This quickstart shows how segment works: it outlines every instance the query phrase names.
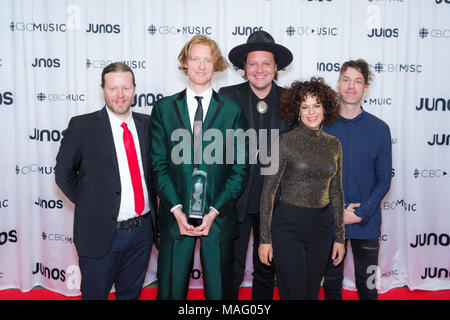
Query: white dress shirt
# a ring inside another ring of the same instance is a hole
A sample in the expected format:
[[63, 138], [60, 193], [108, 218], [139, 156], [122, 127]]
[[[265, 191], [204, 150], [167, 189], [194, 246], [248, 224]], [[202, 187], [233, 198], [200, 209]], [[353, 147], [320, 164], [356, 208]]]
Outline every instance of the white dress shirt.
[[118, 163], [121, 186], [121, 196], [120, 207], [117, 221], [124, 221], [138, 216], [135, 211], [134, 194], [128, 162], [123, 139], [123, 134], [124, 130], [121, 126], [123, 122], [125, 122], [133, 137], [138, 160], [142, 183], [145, 205], [142, 215], [146, 213], [150, 210], [149, 199], [147, 188], [145, 180], [142, 160], [139, 139], [134, 121], [131, 112], [129, 118], [125, 121], [123, 121], [118, 118], [106, 107], [110, 122], [113, 136], [114, 142]]

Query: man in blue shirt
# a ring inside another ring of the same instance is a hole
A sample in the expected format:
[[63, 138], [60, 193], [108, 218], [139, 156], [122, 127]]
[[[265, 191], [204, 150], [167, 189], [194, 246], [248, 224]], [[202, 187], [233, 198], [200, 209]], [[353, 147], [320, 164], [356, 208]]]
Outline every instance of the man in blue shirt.
[[[324, 131], [335, 136], [341, 141], [343, 152], [343, 185], [345, 201], [344, 219], [346, 235], [346, 244], [350, 238], [355, 268], [355, 282], [358, 293], [360, 299], [377, 299], [378, 295], [373, 276], [378, 264], [379, 240], [381, 229], [381, 213], [380, 202], [389, 190], [391, 179], [392, 160], [390, 131], [388, 126], [385, 122], [373, 115], [363, 110], [361, 103], [363, 96], [369, 88], [372, 74], [366, 61], [360, 59], [355, 61], [347, 61], [342, 65], [337, 85], [341, 101], [339, 120], [328, 127], [324, 125]], [[326, 271], [324, 285], [324, 292], [326, 300], [342, 299], [342, 287], [344, 264], [342, 263], [336, 267], [330, 262]]]

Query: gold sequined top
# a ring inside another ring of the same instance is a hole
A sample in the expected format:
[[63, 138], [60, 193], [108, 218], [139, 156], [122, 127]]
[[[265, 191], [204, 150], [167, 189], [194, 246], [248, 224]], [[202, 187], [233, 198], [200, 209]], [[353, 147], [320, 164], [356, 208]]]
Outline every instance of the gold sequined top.
[[321, 208], [329, 205], [330, 210], [334, 213], [335, 241], [344, 244], [345, 232], [343, 220], [344, 204], [344, 199], [342, 183], [342, 148], [338, 139], [322, 131], [322, 127], [318, 130], [311, 130], [300, 121], [299, 127], [279, 136], [279, 169], [274, 175], [265, 175], [260, 207], [260, 243], [265, 244], [271, 243], [271, 227], [275, 196], [279, 185], [281, 186], [280, 200], [291, 205], [309, 208]]

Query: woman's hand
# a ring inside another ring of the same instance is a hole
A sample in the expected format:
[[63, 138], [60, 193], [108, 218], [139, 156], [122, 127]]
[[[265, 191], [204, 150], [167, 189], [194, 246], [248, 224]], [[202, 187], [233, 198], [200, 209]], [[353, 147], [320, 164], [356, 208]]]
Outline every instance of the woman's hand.
[[273, 249], [271, 244], [260, 244], [258, 250], [258, 254], [260, 261], [264, 264], [268, 266], [270, 266], [273, 258]]
[[335, 267], [341, 263], [344, 257], [345, 251], [345, 245], [342, 243], [334, 242], [333, 248], [332, 257], [333, 264]]

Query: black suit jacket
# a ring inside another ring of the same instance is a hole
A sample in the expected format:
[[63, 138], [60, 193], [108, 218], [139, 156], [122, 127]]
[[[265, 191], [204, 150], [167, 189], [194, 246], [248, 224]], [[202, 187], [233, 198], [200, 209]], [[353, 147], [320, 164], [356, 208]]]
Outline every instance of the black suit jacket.
[[[75, 205], [74, 224], [73, 236], [78, 255], [94, 258], [100, 258], [106, 253], [110, 245], [116, 226], [121, 196], [121, 185], [117, 157], [110, 122], [105, 106], [102, 110], [91, 113], [74, 117], [70, 121], [67, 129], [63, 131], [63, 139], [56, 159], [55, 174], [56, 183], [62, 191]], [[150, 178], [150, 116], [133, 112], [133, 117], [138, 135], [145, 178], [149, 196], [154, 232], [156, 227], [156, 194], [153, 190]], [[156, 231], [153, 237], [156, 241]]]
[[[254, 121], [254, 114], [258, 111], [252, 108], [251, 99], [251, 89], [248, 81], [240, 84], [224, 87], [220, 89], [218, 93], [232, 100], [242, 106], [245, 115], [248, 121], [249, 128], [255, 128], [260, 125]], [[271, 120], [270, 129], [280, 129], [279, 133], [281, 134], [291, 130], [296, 126], [288, 123], [282, 119], [279, 109], [279, 103], [281, 95], [285, 89], [279, 86], [275, 82], [271, 82], [275, 90], [275, 99], [278, 103], [275, 107], [271, 108]], [[243, 221], [247, 208], [248, 200], [251, 195], [251, 185], [249, 182], [237, 202], [237, 216], [239, 221]], [[257, 174], [254, 166], [250, 166], [249, 181], [252, 181], [252, 175]], [[270, 135], [269, 140], [270, 142]]]

